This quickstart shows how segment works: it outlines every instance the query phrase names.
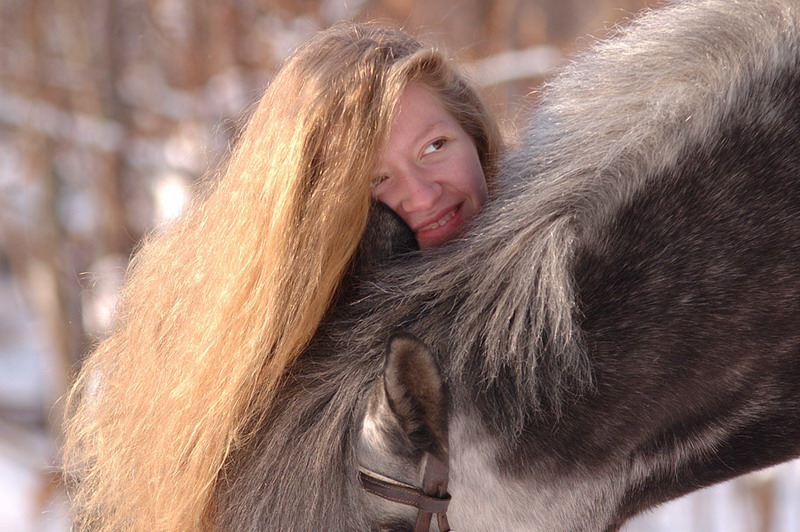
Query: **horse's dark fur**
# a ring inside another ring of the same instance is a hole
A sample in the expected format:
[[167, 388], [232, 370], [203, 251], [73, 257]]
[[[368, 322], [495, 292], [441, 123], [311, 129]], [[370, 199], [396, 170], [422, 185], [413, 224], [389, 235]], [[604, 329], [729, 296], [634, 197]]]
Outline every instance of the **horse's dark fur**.
[[[639, 20], [621, 34], [578, 59], [545, 92], [521, 146], [504, 162], [496, 193], [465, 238], [434, 252], [404, 254], [377, 276], [364, 269], [285, 381], [273, 412], [233, 454], [219, 487], [219, 527], [228, 530], [403, 530], [411, 514], [376, 501], [358, 488], [355, 471], [364, 458], [362, 418], [372, 420], [380, 391], [385, 338], [398, 326], [413, 332], [432, 348], [449, 389], [452, 525], [457, 530], [497, 529], [520, 530], [612, 530], [637, 512], [692, 490], [800, 455], [800, 4], [795, 0], [698, 0], [678, 3]], [[414, 456], [388, 452], [384, 466], [407, 483], [419, 475]], [[488, 486], [499, 486], [520, 497], [481, 497]], [[392, 252], [392, 239], [380, 242]]]

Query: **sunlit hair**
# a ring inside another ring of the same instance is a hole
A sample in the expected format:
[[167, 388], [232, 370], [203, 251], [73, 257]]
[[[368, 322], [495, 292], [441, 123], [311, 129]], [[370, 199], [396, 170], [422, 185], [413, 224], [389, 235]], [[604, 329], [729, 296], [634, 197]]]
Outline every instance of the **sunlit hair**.
[[245, 427], [253, 427], [267, 411], [281, 378], [312, 337], [335, 294], [365, 227], [370, 199], [369, 181], [399, 99], [406, 84], [418, 81], [431, 89], [474, 139], [488, 179], [493, 175], [500, 145], [497, 130], [477, 95], [443, 57], [397, 29], [347, 23], [317, 34], [289, 58], [256, 107], [234, 149], [222, 177], [199, 196], [187, 213], [170, 227], [149, 237], [133, 260], [119, 307], [116, 330], [88, 357], [71, 394], [64, 463], [71, 481], [77, 529], [185, 531], [212, 528], [216, 482], [229, 453], [248, 438]]

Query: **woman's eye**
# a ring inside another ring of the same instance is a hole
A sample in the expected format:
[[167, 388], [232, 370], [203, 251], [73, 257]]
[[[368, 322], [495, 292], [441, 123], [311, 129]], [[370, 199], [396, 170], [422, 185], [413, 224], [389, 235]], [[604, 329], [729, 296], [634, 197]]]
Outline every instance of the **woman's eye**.
[[423, 151], [423, 155], [425, 155], [441, 150], [444, 146], [447, 140], [443, 138], [435, 140], [426, 146]]
[[389, 178], [388, 177], [387, 175], [380, 175], [372, 178], [370, 182], [370, 187], [374, 188], [378, 186]]

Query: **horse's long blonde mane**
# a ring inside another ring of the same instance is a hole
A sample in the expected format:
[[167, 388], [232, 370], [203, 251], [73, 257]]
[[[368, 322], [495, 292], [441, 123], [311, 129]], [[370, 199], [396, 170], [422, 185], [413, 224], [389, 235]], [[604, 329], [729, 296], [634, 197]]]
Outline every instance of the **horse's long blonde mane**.
[[315, 37], [288, 60], [254, 111], [220, 179], [199, 197], [183, 218], [145, 242], [132, 263], [118, 312], [116, 329], [87, 359], [70, 396], [64, 458], [73, 493], [77, 529], [187, 531], [213, 527], [215, 487], [228, 454], [249, 438], [245, 428], [258, 425], [252, 421], [267, 412], [282, 377], [310, 340], [332, 301], [364, 230], [370, 202], [369, 177], [404, 86], [418, 79], [430, 85], [475, 138], [481, 154], [492, 154], [497, 147], [491, 121], [470, 90], [441, 57], [401, 31], [369, 25], [343, 24]]

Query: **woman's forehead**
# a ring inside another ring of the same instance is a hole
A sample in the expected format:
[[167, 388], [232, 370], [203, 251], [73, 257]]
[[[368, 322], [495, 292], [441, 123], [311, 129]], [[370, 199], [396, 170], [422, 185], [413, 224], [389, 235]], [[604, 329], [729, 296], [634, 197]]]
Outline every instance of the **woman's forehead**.
[[389, 138], [403, 138], [412, 142], [439, 128], [459, 126], [454, 116], [446, 109], [437, 95], [425, 86], [418, 83], [412, 83], [405, 88], [401, 96], [389, 133]]

